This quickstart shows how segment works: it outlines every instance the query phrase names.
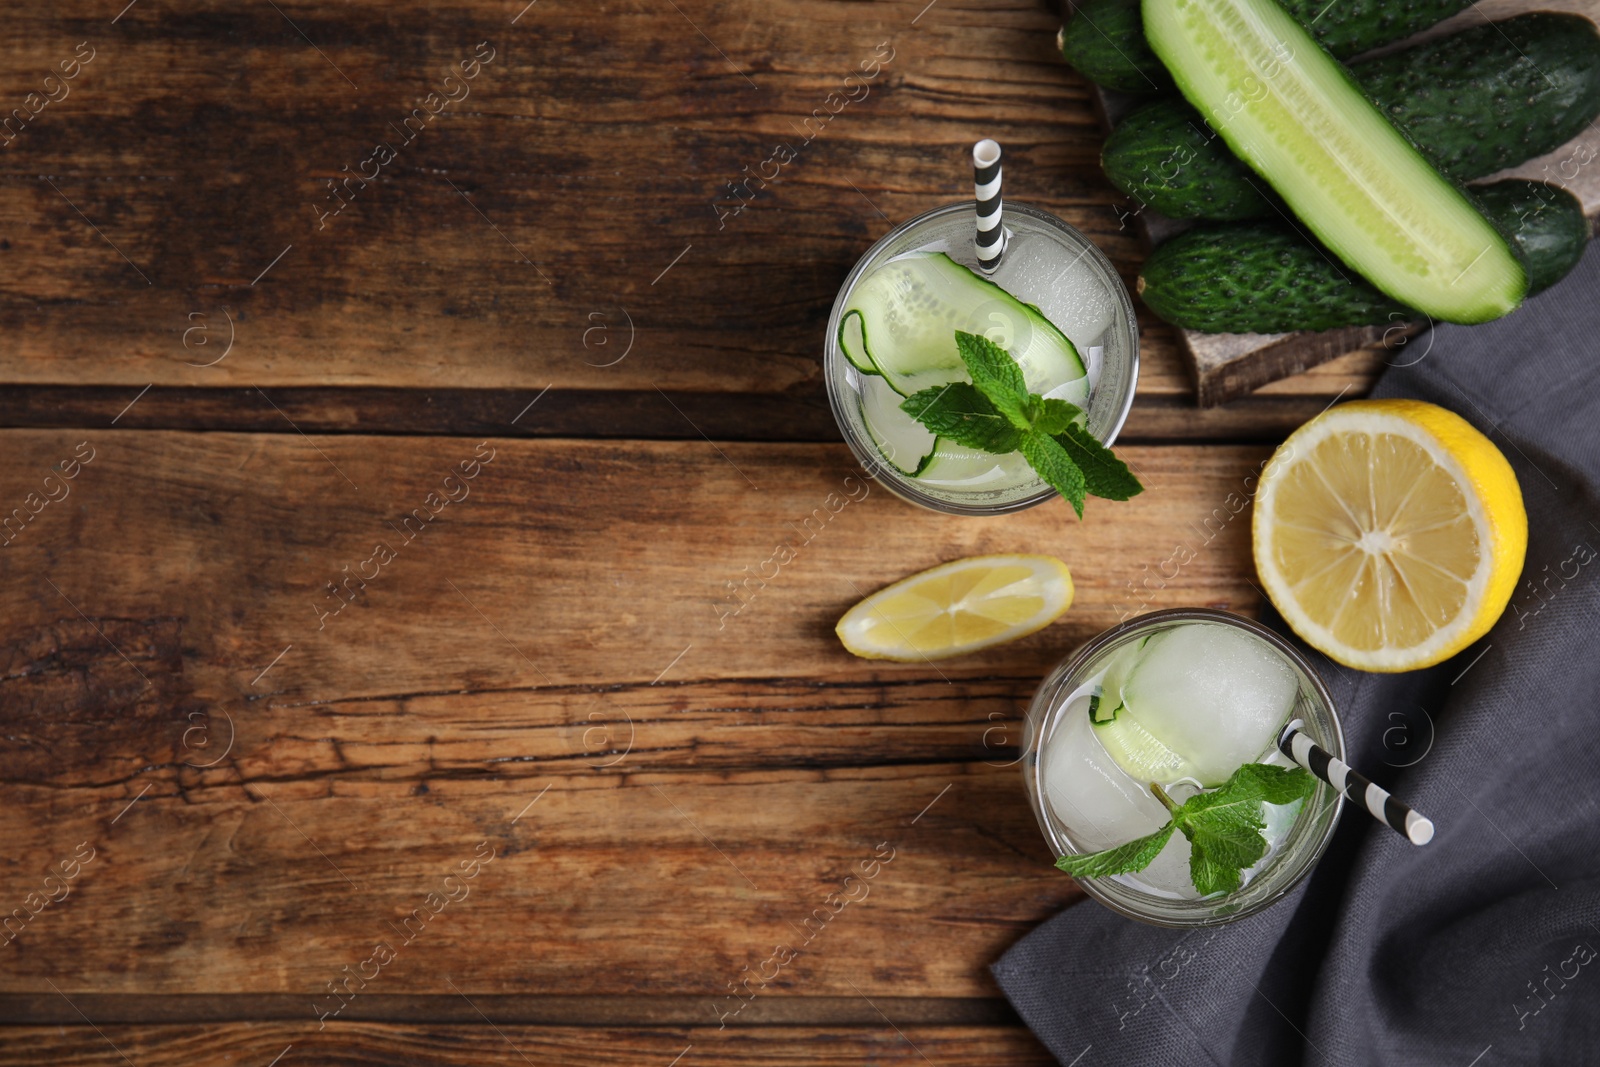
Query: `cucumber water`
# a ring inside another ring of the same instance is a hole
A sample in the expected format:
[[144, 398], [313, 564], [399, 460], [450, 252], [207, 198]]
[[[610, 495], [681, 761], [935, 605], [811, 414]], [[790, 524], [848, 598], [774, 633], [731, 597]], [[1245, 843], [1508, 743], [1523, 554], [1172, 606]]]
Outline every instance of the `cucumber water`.
[[861, 376], [862, 412], [870, 438], [894, 469], [925, 484], [952, 489], [986, 489], [1032, 474], [1021, 456], [999, 456], [966, 448], [934, 435], [898, 407], [903, 398], [923, 389], [968, 379], [955, 342], [956, 330], [981, 334], [1007, 350], [1020, 365], [1029, 390], [1085, 405], [1089, 390], [1088, 368], [1074, 344], [1038, 307], [1017, 299], [1007, 290], [939, 251], [920, 250], [892, 259], [864, 278], [852, 292], [839, 326], [838, 347]]
[[1042, 393], [1087, 376], [1087, 369], [1072, 342], [1034, 306], [1019, 301], [1004, 289], [940, 252], [918, 252], [890, 261], [857, 286], [841, 324], [840, 346], [856, 369], [881, 375], [894, 390], [905, 397], [929, 386], [966, 378], [954, 337], [957, 330], [982, 334], [1009, 352], [1022, 368], [1030, 390]]
[[1345, 263], [1390, 297], [1445, 322], [1476, 323], [1499, 318], [1519, 306], [1528, 289], [1528, 275], [1509, 244], [1457, 187], [1440, 174], [1366, 98], [1347, 73], [1275, 0], [1141, 0], [1146, 36], [1185, 96], [1242, 159], [1269, 183], [1304, 225]]

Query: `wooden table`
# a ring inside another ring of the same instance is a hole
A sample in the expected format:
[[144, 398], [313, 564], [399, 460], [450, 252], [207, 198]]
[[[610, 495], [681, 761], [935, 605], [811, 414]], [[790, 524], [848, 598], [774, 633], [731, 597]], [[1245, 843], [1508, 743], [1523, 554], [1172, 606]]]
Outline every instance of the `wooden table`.
[[[65, 0], [9, 12], [0, 99], [12, 111], [0, 196], [3, 597], [4, 963], [0, 1064], [344, 1064], [894, 1062], [1037, 1064], [1050, 1060], [1001, 1000], [986, 966], [1027, 930], [1080, 896], [1051, 866], [1013, 764], [1019, 714], [1042, 673], [1080, 640], [1144, 607], [1202, 604], [1253, 612], [1245, 480], [1288, 428], [1367, 385], [1381, 357], [1356, 354], [1217, 410], [1197, 411], [1167, 328], [1145, 318], [1139, 396], [1120, 445], [1150, 490], [1126, 505], [1093, 500], [1081, 525], [1060, 502], [992, 521], [925, 514], [862, 480], [829, 416], [818, 370], [823, 321], [848, 266], [895, 221], [969, 194], [968, 146], [988, 134], [1006, 145], [1008, 196], [1053, 209], [1099, 241], [1130, 279], [1139, 249], [1096, 165], [1100, 138], [1082, 83], [1052, 55], [1053, 16], [1031, 2], [465, 1], [434, 7], [378, 3]], [[830, 627], [863, 592], [961, 554], [1020, 550], [1058, 553], [1076, 572], [1078, 602], [1057, 626], [991, 654], [925, 666], [864, 663], [842, 652]], [[765, 586], [743, 583], [801, 528], [810, 536]]]

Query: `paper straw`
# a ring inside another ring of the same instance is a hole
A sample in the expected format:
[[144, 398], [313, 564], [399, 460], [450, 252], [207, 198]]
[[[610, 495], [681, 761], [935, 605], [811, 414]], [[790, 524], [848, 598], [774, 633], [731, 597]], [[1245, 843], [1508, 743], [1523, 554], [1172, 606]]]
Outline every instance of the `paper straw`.
[[1004, 249], [1004, 232], [1002, 216], [1002, 201], [1001, 146], [992, 139], [984, 139], [976, 144], [973, 150], [974, 180], [976, 203], [976, 249], [980, 267], [986, 273], [992, 272], [998, 265]]
[[1409, 839], [1415, 845], [1426, 845], [1434, 836], [1434, 826], [1431, 821], [1393, 798], [1390, 794], [1314, 743], [1301, 729], [1303, 722], [1297, 719], [1290, 723], [1279, 738], [1278, 747], [1287, 756], [1314, 775], [1332, 786], [1351, 802], [1364, 807], [1373, 817]]

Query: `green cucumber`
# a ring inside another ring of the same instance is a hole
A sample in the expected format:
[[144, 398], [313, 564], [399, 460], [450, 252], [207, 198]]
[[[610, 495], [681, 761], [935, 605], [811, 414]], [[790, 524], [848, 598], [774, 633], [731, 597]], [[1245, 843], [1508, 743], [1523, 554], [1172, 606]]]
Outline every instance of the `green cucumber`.
[[1137, 0], [1087, 0], [1075, 6], [1073, 16], [1062, 26], [1056, 44], [1066, 62], [1090, 81], [1110, 89], [1133, 94], [1161, 92], [1172, 88], [1172, 78], [1145, 41], [1142, 20]]
[[[1423, 316], [1384, 295], [1329, 254], [1282, 222], [1200, 225], [1168, 241], [1148, 257], [1136, 288], [1152, 312], [1173, 325], [1206, 332], [1272, 333], [1423, 321]], [[1554, 186], [1522, 179], [1508, 179], [1471, 190], [1490, 218], [1522, 253], [1534, 292], [1562, 278], [1581, 258], [1589, 236], [1589, 225], [1577, 198]]]
[[[1127, 93], [1142, 94], [1164, 91], [1173, 83], [1170, 74], [1146, 42], [1138, 0], [1085, 0], [1063, 27], [1056, 41], [1065, 61], [1094, 83]], [[1472, 0], [1283, 0], [1283, 7], [1337, 57], [1346, 58], [1407, 37], [1469, 7]]]
[[1485, 213], [1513, 242], [1528, 271], [1530, 295], [1546, 289], [1566, 276], [1582, 258], [1591, 235], [1591, 226], [1580, 201], [1569, 192], [1551, 184], [1523, 179], [1509, 179], [1473, 188], [1473, 192]]
[[1210, 333], [1276, 333], [1384, 323], [1405, 323], [1418, 316], [1410, 309], [1384, 295], [1328, 253], [1281, 222], [1210, 223], [1193, 228], [1164, 243], [1147, 258], [1135, 286], [1143, 302], [1161, 319], [1179, 327]]
[[1458, 188], [1445, 179], [1363, 95], [1344, 69], [1274, 0], [1142, 0], [1146, 37], [1186, 97], [1239, 156], [1261, 175], [1323, 244], [1385, 294], [1444, 322], [1477, 323], [1499, 318], [1519, 306], [1528, 289], [1528, 276], [1507, 242]]
[[[1351, 72], [1371, 101], [1408, 135], [1425, 157], [1454, 181], [1471, 181], [1554, 150], [1582, 131], [1600, 112], [1600, 34], [1587, 18], [1540, 12], [1478, 26], [1352, 66]], [[1150, 103], [1128, 115], [1107, 139], [1102, 155], [1103, 170], [1116, 188], [1169, 218], [1229, 220], [1276, 216], [1266, 185], [1208, 128], [1198, 113], [1179, 98]]]
[[841, 346], [853, 366], [881, 376], [899, 394], [906, 397], [923, 388], [965, 378], [965, 370], [955, 343], [956, 330], [983, 334], [1007, 349], [1022, 369], [1030, 390], [1043, 394], [1087, 376], [1086, 368], [1072, 342], [1035, 307], [1021, 302], [999, 286], [941, 253], [912, 253], [884, 263], [855, 286], [841, 321]]
[[1358, 80], [1438, 167], [1457, 182], [1471, 181], [1555, 150], [1583, 131], [1600, 112], [1600, 33], [1588, 18], [1571, 14], [1536, 12], [1476, 27], [1362, 64], [1355, 71]]
[[1112, 130], [1102, 149], [1101, 166], [1112, 186], [1144, 206], [1173, 219], [1244, 220], [1272, 214], [1271, 190], [1227, 148], [1193, 108], [1180, 98], [1159, 100], [1136, 109]]

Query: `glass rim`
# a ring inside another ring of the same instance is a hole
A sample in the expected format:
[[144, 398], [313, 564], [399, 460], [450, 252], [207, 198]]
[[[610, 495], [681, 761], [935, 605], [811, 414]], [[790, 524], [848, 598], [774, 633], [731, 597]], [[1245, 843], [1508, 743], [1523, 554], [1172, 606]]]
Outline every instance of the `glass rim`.
[[[1321, 745], [1338, 758], [1345, 759], [1344, 735], [1336, 706], [1321, 676], [1295, 646], [1257, 620], [1218, 608], [1173, 608], [1156, 610], [1121, 622], [1097, 635], [1071, 655], [1047, 680], [1059, 692], [1091, 659], [1112, 645], [1154, 625], [1183, 622], [1216, 622], [1244, 630], [1265, 641], [1293, 665], [1309, 685], [1326, 714], [1329, 735]], [[1334, 791], [1331, 816], [1315, 841], [1295, 859], [1299, 868], [1265, 894], [1237, 909], [1224, 911], [1230, 897], [1165, 902], [1177, 908], [1196, 905], [1193, 916], [1158, 915], [1139, 908], [1128, 890], [1126, 894], [1107, 889], [1102, 878], [1074, 879], [1085, 894], [1112, 911], [1139, 922], [1167, 928], [1190, 929], [1220, 925], [1252, 916], [1285, 898], [1314, 870], [1326, 851], [1343, 815], [1344, 800], [1331, 784], [1319, 780], [1319, 787]], [[1025, 783], [1035, 806], [1035, 815], [1047, 844], [1059, 855], [1068, 854], [1058, 847], [1057, 837], [1043, 815], [1039, 759], [1023, 762]], [[1058, 716], [1065, 705], [1057, 705], [1050, 713]], [[1030, 732], [1028, 747], [1038, 747]], [[1249, 885], [1238, 892], [1247, 893]]]
[[[1024, 510], [1060, 496], [1055, 490], [1043, 482], [1038, 492], [1004, 503], [964, 503], [929, 494], [886, 460], [869, 441], [863, 441], [847, 420], [832, 369], [840, 363], [849, 366], [836, 340], [845, 299], [861, 279], [867, 267], [881, 251], [908, 229], [958, 213], [974, 213], [974, 201], [960, 201], [932, 208], [895, 225], [861, 255], [840, 286], [833, 303], [825, 333], [823, 374], [830, 410], [844, 440], [868, 476], [905, 501], [946, 514], [983, 516], [1007, 514]], [[1087, 253], [1116, 283], [1110, 287], [1127, 325], [1130, 341], [1128, 361], [1128, 387], [1118, 406], [1103, 444], [1110, 448], [1124, 428], [1136, 394], [1139, 369], [1139, 330], [1131, 296], [1111, 260], [1086, 234], [1048, 210], [1008, 199], [1003, 209], [1061, 229], [1086, 246]]]

